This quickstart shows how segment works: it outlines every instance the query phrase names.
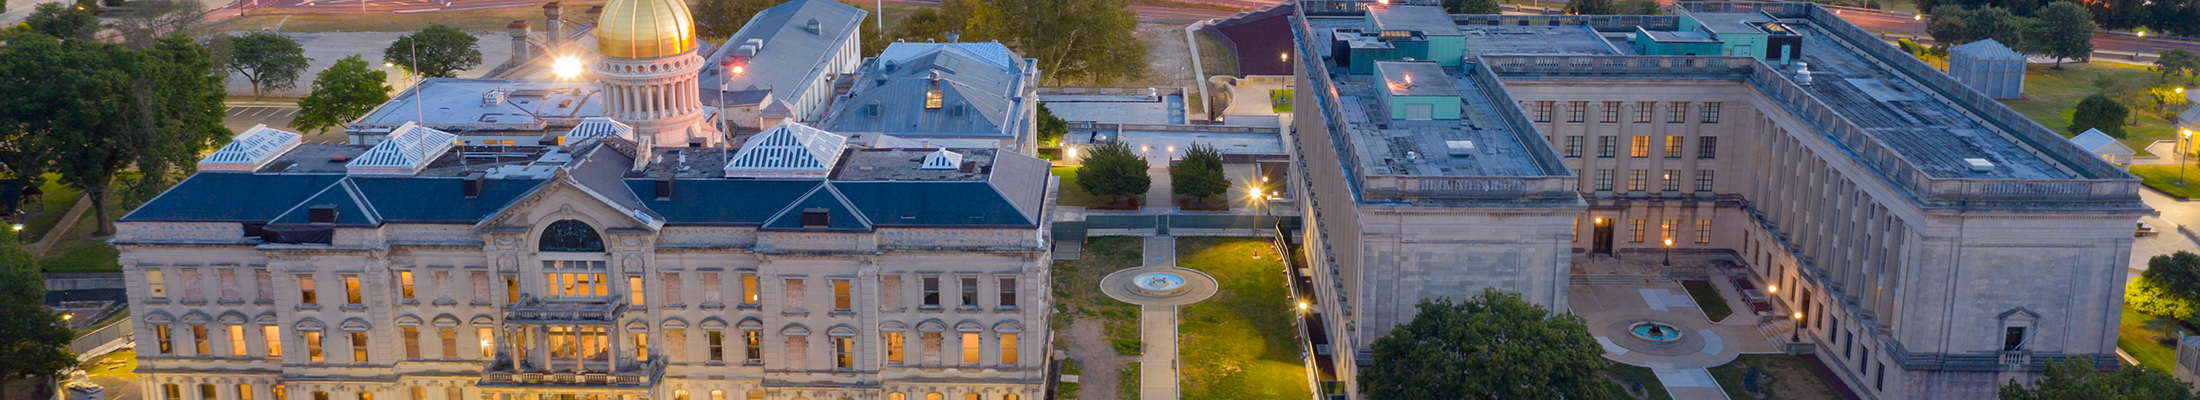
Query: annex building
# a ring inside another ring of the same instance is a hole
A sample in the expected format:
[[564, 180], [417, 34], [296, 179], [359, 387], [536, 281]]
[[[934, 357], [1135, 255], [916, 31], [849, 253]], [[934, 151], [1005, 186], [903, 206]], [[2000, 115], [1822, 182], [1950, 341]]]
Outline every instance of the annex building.
[[[553, 3], [545, 40], [531, 39], [525, 21], [514, 22], [515, 46], [541, 51], [506, 64], [494, 78], [428, 80], [352, 124], [354, 144], [304, 144], [297, 133], [256, 126], [199, 162], [199, 172], [119, 220], [114, 238], [127, 279], [143, 394], [167, 400], [1020, 400], [1044, 398], [1048, 357], [1050, 184], [1047, 161], [996, 146], [913, 146], [914, 141], [875, 134], [868, 138], [814, 127], [796, 111], [823, 112], [831, 98], [830, 77], [854, 63], [855, 30], [864, 12], [832, 1], [795, 0], [761, 14], [743, 34], [772, 31], [730, 49], [697, 41], [684, 3], [670, 0], [613, 0], [575, 32], [565, 32]], [[735, 121], [718, 117], [728, 103], [707, 102], [716, 69], [760, 81], [822, 79], [809, 88], [766, 84], [743, 95], [772, 104]], [[587, 70], [577, 76], [548, 77], [555, 57], [579, 58]], [[972, 92], [957, 101], [1009, 105], [1008, 92]], [[1009, 65], [1018, 59], [1003, 52], [964, 62]], [[998, 126], [1029, 126], [1029, 119], [994, 112]], [[888, 107], [922, 108], [920, 98], [879, 100]]]
[[1353, 370], [1372, 362], [1371, 342], [1413, 317], [1416, 300], [1439, 297], [1466, 298], [1487, 287], [1508, 290], [1554, 310], [1566, 310], [1573, 259], [1666, 250], [1728, 255], [1774, 291], [1776, 310], [1760, 320], [1784, 339], [1792, 332], [1854, 392], [1869, 399], [1991, 399], [2001, 382], [2034, 380], [2052, 360], [2075, 359], [2111, 366], [2133, 219], [2148, 211], [2138, 198], [2139, 180], [1814, 4], [1684, 2], [1667, 16], [1576, 16], [1444, 15], [1437, 7], [1348, 1], [1303, 1], [1293, 17], [1299, 107], [1291, 141], [1309, 200], [1303, 210], [1320, 333], [1314, 357], [1336, 369], [1328, 378], [1356, 393]]

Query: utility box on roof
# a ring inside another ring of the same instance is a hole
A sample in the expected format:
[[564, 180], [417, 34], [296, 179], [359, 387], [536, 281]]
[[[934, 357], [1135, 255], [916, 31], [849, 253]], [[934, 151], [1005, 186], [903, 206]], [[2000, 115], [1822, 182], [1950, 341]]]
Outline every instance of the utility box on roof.
[[1950, 50], [1948, 74], [1956, 80], [1995, 99], [2015, 99], [2021, 96], [2025, 71], [2026, 57], [1991, 39], [1987, 39], [1954, 47]]

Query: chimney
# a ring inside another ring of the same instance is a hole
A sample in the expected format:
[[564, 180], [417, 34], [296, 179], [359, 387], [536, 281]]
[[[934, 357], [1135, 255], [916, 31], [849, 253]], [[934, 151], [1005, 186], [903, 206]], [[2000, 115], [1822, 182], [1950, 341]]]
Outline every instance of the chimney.
[[655, 199], [659, 201], [667, 201], [671, 200], [672, 195], [674, 188], [674, 181], [672, 175], [668, 174], [659, 177], [655, 182]]
[[553, 1], [544, 4], [543, 9], [546, 22], [546, 33], [545, 44], [549, 49], [554, 51], [565, 32], [562, 25], [562, 6], [560, 2]]
[[467, 175], [462, 180], [462, 191], [464, 198], [472, 199], [480, 196], [483, 184], [484, 174], [479, 172], [475, 172]]
[[528, 41], [530, 34], [531, 22], [524, 20], [516, 20], [507, 26], [510, 35], [512, 39], [512, 64], [518, 64], [531, 58], [531, 47]]
[[586, 11], [587, 19], [590, 24], [597, 24], [603, 11], [603, 6], [593, 6]]
[[945, 38], [947, 43], [957, 43], [959, 40], [959, 34], [955, 32], [947, 32]]
[[332, 224], [336, 222], [338, 217], [338, 211], [336, 206], [332, 204], [320, 204], [309, 207], [309, 222], [313, 224]]

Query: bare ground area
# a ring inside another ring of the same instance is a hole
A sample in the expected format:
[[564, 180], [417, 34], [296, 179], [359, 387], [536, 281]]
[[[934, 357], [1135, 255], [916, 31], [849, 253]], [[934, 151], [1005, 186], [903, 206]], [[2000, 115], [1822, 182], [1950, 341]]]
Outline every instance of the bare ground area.
[[1123, 83], [1124, 86], [1191, 86], [1198, 83], [1192, 68], [1191, 56], [1184, 32], [1185, 24], [1140, 23], [1135, 33], [1139, 39], [1148, 46], [1147, 70], [1143, 78]]
[[1078, 317], [1069, 329], [1058, 333], [1057, 340], [1067, 339], [1072, 343], [1068, 351], [1070, 358], [1081, 363], [1083, 373], [1080, 377], [1080, 390], [1077, 394], [1079, 399], [1092, 400], [1115, 400], [1120, 370], [1126, 363], [1137, 360], [1137, 356], [1120, 356], [1112, 349], [1102, 327], [1105, 322], [1092, 318]]

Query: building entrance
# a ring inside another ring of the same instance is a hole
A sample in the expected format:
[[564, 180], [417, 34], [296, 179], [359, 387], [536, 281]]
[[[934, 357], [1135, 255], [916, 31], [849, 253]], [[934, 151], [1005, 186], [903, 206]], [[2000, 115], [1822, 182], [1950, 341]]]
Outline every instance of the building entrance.
[[1593, 248], [1592, 254], [1612, 254], [1613, 221], [1608, 219], [1596, 218], [1594, 221]]

